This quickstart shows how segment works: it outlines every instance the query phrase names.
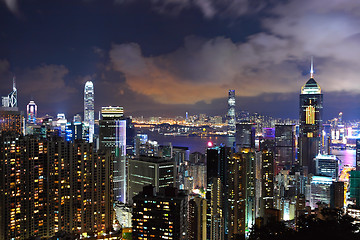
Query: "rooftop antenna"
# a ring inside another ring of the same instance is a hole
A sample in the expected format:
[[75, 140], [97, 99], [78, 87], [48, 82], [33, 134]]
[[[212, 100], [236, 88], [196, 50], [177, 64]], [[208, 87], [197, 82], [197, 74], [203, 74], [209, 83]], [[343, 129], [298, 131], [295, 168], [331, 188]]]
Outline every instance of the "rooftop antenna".
[[311, 58], [311, 65], [310, 74], [310, 78], [313, 78], [314, 76], [313, 60], [313, 55]]
[[13, 91], [16, 90], [16, 81], [15, 83], [16, 78], [14, 74], [13, 77]]

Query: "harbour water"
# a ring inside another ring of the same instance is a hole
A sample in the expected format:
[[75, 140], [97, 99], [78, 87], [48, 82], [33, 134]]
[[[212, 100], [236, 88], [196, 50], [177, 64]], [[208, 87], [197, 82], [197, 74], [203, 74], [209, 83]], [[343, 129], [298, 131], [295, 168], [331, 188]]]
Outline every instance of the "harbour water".
[[222, 136], [210, 137], [187, 136], [169, 136], [156, 133], [158, 132], [152, 132], [148, 131], [143, 133], [147, 133], [150, 140], [156, 141], [161, 145], [167, 144], [167, 143], [171, 142], [173, 146], [185, 147], [189, 147], [190, 153], [195, 152], [205, 153], [208, 145], [207, 146], [208, 142], [212, 142], [213, 144], [214, 145], [219, 146], [220, 144], [224, 144], [227, 146], [231, 147], [235, 141], [235, 137]]
[[[155, 140], [161, 145], [171, 142], [173, 146], [188, 147], [191, 153], [194, 152], [198, 152], [205, 153], [206, 151], [208, 142], [212, 142], [215, 145], [225, 144], [227, 146], [232, 146], [235, 141], [235, 137], [222, 136], [212, 137], [185, 136], [167, 136], [154, 132], [146, 131], [150, 140]], [[336, 155], [340, 159], [340, 163], [339, 170], [342, 170], [344, 166], [348, 166], [353, 167], [356, 163], [356, 151], [348, 149], [346, 150], [332, 150], [331, 154]]]
[[342, 170], [344, 166], [355, 167], [356, 163], [356, 150], [352, 150], [349, 149], [345, 150], [332, 150], [331, 154], [334, 155], [336, 155], [340, 160], [340, 165], [339, 169]]

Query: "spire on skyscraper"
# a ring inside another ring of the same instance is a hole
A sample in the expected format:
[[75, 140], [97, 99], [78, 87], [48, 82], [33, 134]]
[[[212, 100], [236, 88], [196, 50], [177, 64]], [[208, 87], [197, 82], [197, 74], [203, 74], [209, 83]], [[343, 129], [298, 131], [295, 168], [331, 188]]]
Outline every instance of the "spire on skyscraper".
[[310, 78], [313, 78], [314, 76], [313, 60], [313, 55], [311, 58], [311, 65], [310, 74]]
[[13, 91], [16, 90], [16, 85], [15, 81], [16, 79], [15, 74], [13, 77]]

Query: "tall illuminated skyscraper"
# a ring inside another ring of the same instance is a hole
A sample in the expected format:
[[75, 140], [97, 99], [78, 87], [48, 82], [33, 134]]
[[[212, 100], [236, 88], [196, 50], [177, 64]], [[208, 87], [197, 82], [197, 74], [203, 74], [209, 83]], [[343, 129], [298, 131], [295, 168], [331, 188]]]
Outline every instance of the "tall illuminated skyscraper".
[[228, 216], [228, 227], [229, 231], [228, 233], [229, 239], [243, 239], [246, 233], [250, 231], [255, 222], [255, 211], [256, 207], [255, 190], [255, 151], [250, 148], [242, 148], [241, 151], [232, 155], [228, 162], [228, 207], [229, 211]]
[[227, 115], [228, 121], [228, 130], [229, 134], [234, 135], [236, 130], [236, 126], [235, 109], [235, 90], [229, 90], [228, 103], [228, 111]]
[[33, 100], [31, 100], [27, 106], [27, 122], [30, 123], [34, 124], [36, 123], [37, 111], [37, 106]]
[[17, 108], [17, 90], [15, 82], [15, 77], [13, 77], [13, 90], [8, 96], [2, 97], [2, 106], [4, 107]]
[[315, 174], [315, 164], [314, 159], [320, 151], [322, 123], [323, 95], [320, 87], [314, 79], [313, 62], [311, 63], [310, 79], [306, 83], [301, 89], [300, 100], [300, 109], [299, 116], [300, 120], [299, 137], [299, 159], [300, 165], [307, 168], [309, 173]]
[[15, 76], [13, 79], [13, 90], [8, 96], [2, 97], [2, 107], [0, 107], [0, 133], [3, 132], [15, 132], [19, 134], [23, 133], [23, 117], [17, 106], [17, 91], [15, 83]]
[[89, 131], [89, 142], [93, 142], [94, 130], [94, 87], [92, 81], [87, 81], [85, 85], [84, 94], [84, 121], [86, 128], [88, 125]]
[[99, 122], [99, 132], [100, 150], [110, 150], [115, 156], [113, 164], [113, 173], [114, 193], [114, 199], [123, 203], [127, 203], [127, 171], [126, 148], [126, 119], [124, 119], [123, 114], [124, 112], [123, 107], [110, 107], [102, 107], [101, 112], [101, 118], [102, 118]]

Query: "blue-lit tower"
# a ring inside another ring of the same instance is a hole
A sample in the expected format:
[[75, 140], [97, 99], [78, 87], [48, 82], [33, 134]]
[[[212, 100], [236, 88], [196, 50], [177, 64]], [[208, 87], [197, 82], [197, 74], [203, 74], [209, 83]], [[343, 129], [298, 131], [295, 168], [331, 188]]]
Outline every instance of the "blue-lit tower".
[[308, 169], [308, 173], [316, 174], [316, 172], [314, 159], [320, 151], [321, 147], [322, 119], [323, 99], [323, 95], [320, 87], [314, 79], [313, 62], [311, 64], [310, 79], [306, 83], [301, 89], [300, 100], [299, 118], [300, 122], [299, 133], [299, 161], [300, 165]]
[[88, 131], [89, 135], [89, 142], [93, 142], [94, 130], [94, 87], [92, 81], [87, 81], [85, 85], [84, 94], [84, 121], [85, 127], [89, 129]]

